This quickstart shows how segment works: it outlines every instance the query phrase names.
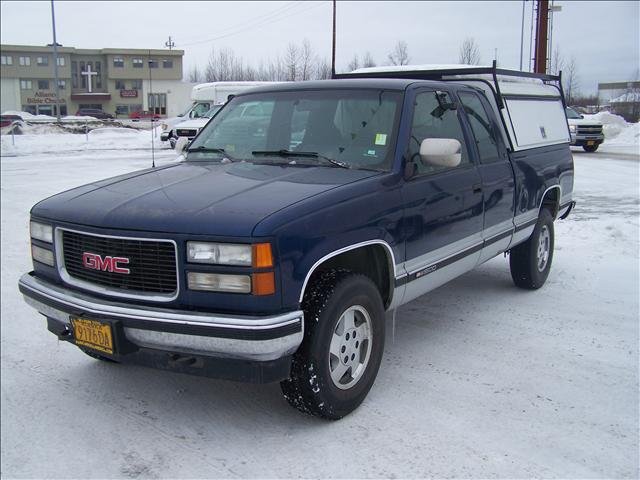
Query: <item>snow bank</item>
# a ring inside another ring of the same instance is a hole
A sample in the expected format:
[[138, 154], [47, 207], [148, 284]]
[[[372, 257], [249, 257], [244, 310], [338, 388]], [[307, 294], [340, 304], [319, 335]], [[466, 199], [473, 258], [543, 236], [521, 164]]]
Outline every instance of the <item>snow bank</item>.
[[55, 121], [56, 117], [45, 115], [34, 115], [28, 112], [18, 111], [13, 111], [9, 110], [2, 113], [2, 115], [16, 115], [20, 116], [23, 120], [28, 121]]

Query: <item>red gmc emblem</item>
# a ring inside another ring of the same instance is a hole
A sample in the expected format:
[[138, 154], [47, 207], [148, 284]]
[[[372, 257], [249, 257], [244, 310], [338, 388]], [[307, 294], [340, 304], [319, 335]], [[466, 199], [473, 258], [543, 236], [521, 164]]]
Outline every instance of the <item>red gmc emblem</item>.
[[129, 268], [121, 267], [120, 264], [129, 264], [129, 258], [105, 256], [104, 258], [97, 254], [88, 252], [84, 252], [82, 259], [84, 268], [116, 273], [129, 274], [130, 272]]

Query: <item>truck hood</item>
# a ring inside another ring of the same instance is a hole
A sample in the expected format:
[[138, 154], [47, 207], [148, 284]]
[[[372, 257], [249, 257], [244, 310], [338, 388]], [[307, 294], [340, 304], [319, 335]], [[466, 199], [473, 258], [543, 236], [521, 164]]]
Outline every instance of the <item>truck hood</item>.
[[593, 125], [602, 126], [602, 123], [599, 121], [586, 118], [584, 119], [568, 119], [568, 124], [571, 125]]
[[163, 167], [145, 170], [85, 185], [50, 197], [35, 205], [31, 212], [33, 216], [66, 223], [113, 229], [239, 237], [251, 236], [254, 227], [264, 218], [297, 202], [330, 190], [377, 174], [377, 172], [336, 168], [269, 165], [246, 163], [221, 164], [217, 162], [185, 162]]
[[176, 124], [174, 128], [197, 128], [197, 129], [201, 128], [206, 125], [206, 123], [211, 119], [209, 118], [200, 118], [196, 119], [193, 119], [181, 122]]

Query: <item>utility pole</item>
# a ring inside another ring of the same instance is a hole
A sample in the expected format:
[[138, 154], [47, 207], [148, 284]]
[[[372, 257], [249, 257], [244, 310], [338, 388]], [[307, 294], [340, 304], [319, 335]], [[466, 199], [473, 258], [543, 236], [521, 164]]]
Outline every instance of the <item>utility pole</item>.
[[332, 45], [332, 56], [331, 77], [334, 78], [336, 71], [335, 66], [336, 44], [336, 0], [333, 0], [333, 22]]
[[523, 52], [524, 30], [525, 10], [525, 6], [526, 0], [522, 0], [522, 10], [521, 29], [520, 50], [520, 71], [522, 71], [523, 67]]
[[[149, 74], [149, 90], [147, 102], [148, 102], [148, 109], [151, 113], [151, 141], [152, 163], [152, 167], [155, 168], [155, 158], [154, 137], [155, 133], [154, 128], [155, 100], [155, 98], [152, 92], [152, 83], [151, 60], [151, 50], [149, 50], [148, 64]], [[153, 111], [151, 108], [152, 98], [153, 100]]]
[[55, 19], [54, 4], [54, 0], [51, 0], [51, 13], [52, 19], [53, 41], [53, 57], [54, 71], [55, 93], [55, 105], [57, 122], [59, 123], [61, 121], [60, 112], [59, 89], [58, 62], [57, 43], [56, 32]]
[[547, 47], [548, 25], [548, 19], [549, 9], [548, 0], [537, 0], [536, 36], [535, 58], [534, 65], [534, 73], [547, 74]]
[[172, 37], [170, 35], [167, 42], [165, 42], [165, 46], [169, 48], [169, 50], [172, 50], [173, 47], [175, 47], [175, 43], [172, 41]]

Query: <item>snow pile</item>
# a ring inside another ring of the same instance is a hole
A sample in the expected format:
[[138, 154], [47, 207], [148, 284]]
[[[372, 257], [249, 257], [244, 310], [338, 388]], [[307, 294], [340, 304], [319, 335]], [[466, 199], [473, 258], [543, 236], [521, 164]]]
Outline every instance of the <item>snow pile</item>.
[[[86, 135], [73, 128], [55, 125], [26, 126], [23, 135], [18, 135], [14, 137], [4, 134], [0, 140], [0, 155], [4, 157], [15, 156], [26, 156], [36, 154], [112, 150], [143, 150], [150, 151], [152, 142], [152, 131], [141, 131], [129, 128], [118, 128], [110, 127], [93, 129]], [[153, 137], [154, 146], [156, 150], [169, 148], [168, 144], [160, 142], [159, 135]], [[65, 128], [69, 129], [65, 133], [77, 133], [75, 134], [59, 135]]]
[[629, 145], [633, 145], [638, 144], [639, 140], [638, 135], [638, 123], [635, 124], [626, 122], [623, 117], [604, 111], [590, 115], [584, 115], [585, 119], [602, 123], [606, 143], [610, 143]]
[[45, 115], [34, 115], [28, 112], [18, 111], [13, 111], [9, 110], [2, 113], [2, 115], [15, 115], [20, 116], [23, 120], [28, 121], [55, 121], [56, 117]]

